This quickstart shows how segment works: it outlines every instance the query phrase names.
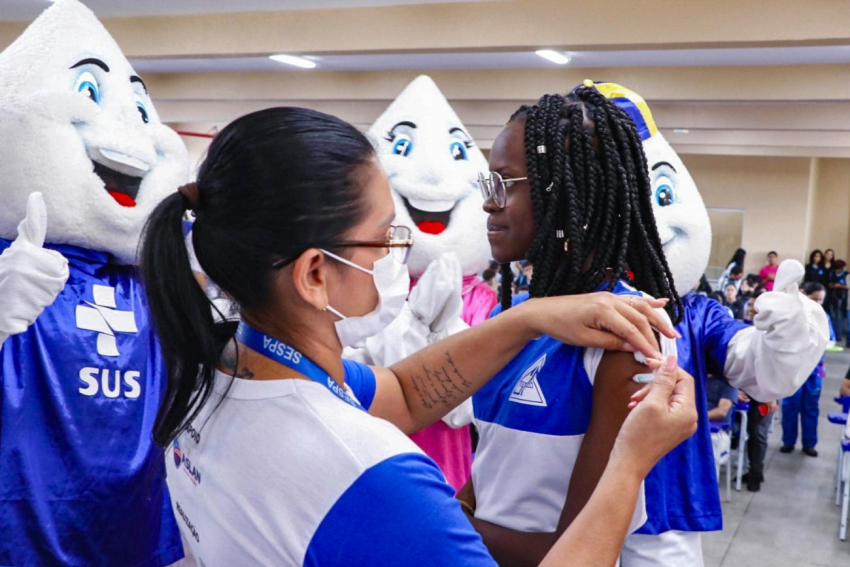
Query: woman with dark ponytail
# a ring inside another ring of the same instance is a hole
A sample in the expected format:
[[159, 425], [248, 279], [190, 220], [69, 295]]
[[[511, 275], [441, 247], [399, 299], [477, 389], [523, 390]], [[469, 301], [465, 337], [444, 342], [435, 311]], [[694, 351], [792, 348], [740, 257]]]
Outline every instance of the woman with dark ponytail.
[[[154, 439], [167, 450], [168, 483], [178, 523], [199, 562], [205, 565], [490, 565], [494, 564], [435, 465], [403, 435], [433, 423], [477, 390], [533, 337], [546, 333], [575, 344], [640, 351], [658, 357], [649, 325], [674, 333], [651, 309], [660, 303], [642, 299], [627, 302], [608, 293], [532, 301], [480, 326], [434, 344], [389, 368], [373, 368], [342, 360], [342, 349], [374, 334], [392, 320], [409, 291], [405, 261], [411, 244], [408, 229], [390, 226], [394, 213], [388, 181], [368, 140], [352, 126], [334, 117], [304, 109], [275, 107], [237, 119], [214, 138], [194, 184], [186, 185], [159, 206], [146, 227], [141, 252], [144, 283], [168, 367], [169, 384], [155, 424]], [[600, 557], [612, 564], [615, 556], [606, 549], [619, 547], [639, 488], [633, 472], [646, 470], [694, 429], [694, 406], [676, 402], [693, 387], [687, 374], [671, 370], [634, 411], [603, 482], [584, 513], [548, 555], [544, 564], [585, 565]], [[196, 213], [192, 242], [200, 266], [240, 307], [241, 321], [215, 324], [207, 298], [194, 281], [182, 236], [181, 217], [188, 208]]]
[[[514, 297], [503, 287], [500, 318], [537, 297], [566, 297], [605, 289], [635, 302], [643, 293], [666, 300], [664, 306], [672, 321], [679, 321], [683, 308], [666, 261], [652, 211], [651, 186], [640, 137], [630, 117], [587, 82], [566, 95], [545, 95], [534, 105], [520, 107], [494, 141], [489, 158], [491, 173], [481, 175], [492, 257], [504, 266], [524, 257], [535, 267], [528, 295]], [[545, 335], [527, 345], [513, 360], [474, 396], [475, 423], [480, 435], [471, 483], [458, 495], [476, 509], [473, 522], [491, 551], [501, 564], [536, 565], [583, 508], [604, 470], [632, 398], [652, 372], [629, 353], [585, 349]], [[675, 342], [661, 336], [662, 349], [675, 355]], [[639, 527], [646, 515], [636, 514], [632, 529]]]

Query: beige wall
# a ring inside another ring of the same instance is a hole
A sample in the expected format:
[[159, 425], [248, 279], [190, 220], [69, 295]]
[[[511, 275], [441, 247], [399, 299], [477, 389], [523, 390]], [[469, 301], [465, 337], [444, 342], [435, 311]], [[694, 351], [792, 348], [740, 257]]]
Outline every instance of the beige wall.
[[744, 273], [757, 272], [765, 262], [765, 254], [774, 248], [782, 258], [803, 258], [806, 252], [807, 238], [806, 215], [809, 187], [809, 170], [812, 160], [804, 158], [781, 158], [738, 156], [686, 155], [683, 160], [691, 172], [708, 207], [743, 209], [744, 213], [742, 247], [748, 251]]
[[744, 212], [740, 210], [727, 208], [721, 209], [709, 208], [708, 213], [712, 231], [712, 248], [706, 273], [710, 280], [717, 279], [722, 275], [735, 251], [741, 247], [743, 226]]
[[822, 159], [818, 159], [814, 205], [812, 212], [812, 224], [809, 242], [811, 248], [833, 248], [838, 258], [847, 259], [850, 251], [850, 160], [842, 159]]

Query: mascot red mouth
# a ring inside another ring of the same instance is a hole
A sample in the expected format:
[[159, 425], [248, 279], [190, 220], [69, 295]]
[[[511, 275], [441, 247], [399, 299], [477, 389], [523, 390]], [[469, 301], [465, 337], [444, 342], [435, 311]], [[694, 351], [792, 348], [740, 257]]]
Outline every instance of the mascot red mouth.
[[106, 190], [118, 204], [124, 207], [136, 207], [136, 199], [141, 184], [142, 178], [128, 175], [112, 169], [93, 160], [95, 174], [99, 176], [103, 182]]
[[408, 199], [403, 198], [403, 202], [409, 213], [414, 223], [421, 232], [432, 235], [439, 235], [447, 229], [449, 224], [452, 211], [454, 207], [446, 211], [431, 212], [422, 210], [412, 206]]

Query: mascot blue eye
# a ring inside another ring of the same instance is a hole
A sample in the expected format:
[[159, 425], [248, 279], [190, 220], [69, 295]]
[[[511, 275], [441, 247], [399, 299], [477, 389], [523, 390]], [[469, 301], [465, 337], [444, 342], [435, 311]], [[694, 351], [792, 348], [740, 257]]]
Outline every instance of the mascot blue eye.
[[398, 134], [393, 142], [392, 149], [393, 154], [405, 157], [409, 156], [413, 148], [413, 142], [411, 138], [405, 134]]
[[676, 200], [675, 192], [671, 184], [663, 182], [658, 185], [655, 191], [655, 197], [659, 206], [664, 207], [674, 204]]
[[150, 121], [148, 113], [143, 103], [137, 101], [136, 104], [138, 110], [141, 116], [142, 121], [146, 124]]
[[468, 160], [468, 154], [466, 146], [463, 142], [459, 141], [453, 141], [450, 145], [450, 149], [453, 159], [457, 161], [464, 160]]
[[87, 96], [96, 103], [100, 103], [100, 95], [99, 86], [96, 78], [90, 72], [84, 72], [77, 78], [75, 86], [75, 91], [83, 94]]

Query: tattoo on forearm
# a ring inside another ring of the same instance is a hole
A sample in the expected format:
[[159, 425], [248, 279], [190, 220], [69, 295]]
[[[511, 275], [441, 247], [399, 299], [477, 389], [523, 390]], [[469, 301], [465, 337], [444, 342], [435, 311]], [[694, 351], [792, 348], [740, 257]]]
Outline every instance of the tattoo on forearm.
[[421, 373], [417, 372], [411, 375], [411, 383], [423, 407], [429, 410], [436, 405], [448, 407], [454, 404], [469, 391], [473, 384], [465, 379], [454, 362], [449, 351], [445, 351], [445, 363], [436, 369], [423, 365]]

